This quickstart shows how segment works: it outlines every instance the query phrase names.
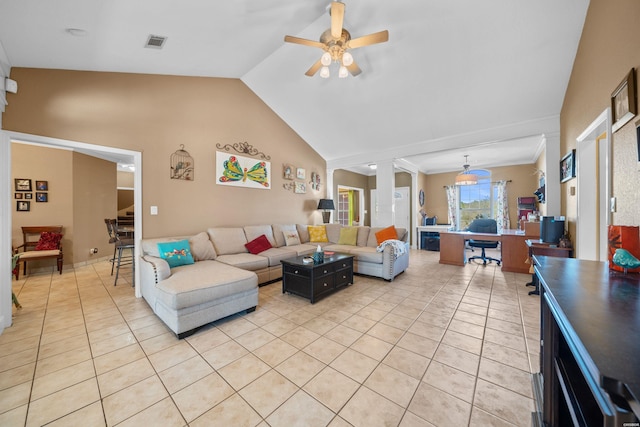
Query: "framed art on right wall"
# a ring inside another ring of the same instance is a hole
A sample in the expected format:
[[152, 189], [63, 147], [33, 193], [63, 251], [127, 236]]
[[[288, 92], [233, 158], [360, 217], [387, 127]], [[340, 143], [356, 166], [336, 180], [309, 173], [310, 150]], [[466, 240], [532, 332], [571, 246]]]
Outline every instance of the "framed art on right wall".
[[625, 78], [614, 91], [611, 96], [612, 122], [612, 131], [615, 132], [632, 119], [637, 114], [637, 107], [635, 83], [635, 70], [633, 67]]
[[572, 179], [576, 177], [576, 173], [575, 156], [576, 150], [574, 149], [562, 158], [560, 162], [560, 182], [563, 183]]

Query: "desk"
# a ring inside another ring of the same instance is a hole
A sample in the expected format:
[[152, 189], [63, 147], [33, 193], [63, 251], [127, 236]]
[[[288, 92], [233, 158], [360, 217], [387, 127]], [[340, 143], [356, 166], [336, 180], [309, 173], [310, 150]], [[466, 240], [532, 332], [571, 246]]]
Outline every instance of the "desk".
[[529, 264], [526, 263], [527, 257], [527, 252], [525, 241], [528, 237], [523, 232], [518, 230], [508, 229], [499, 234], [477, 233], [462, 231], [452, 231], [440, 232], [440, 263], [454, 265], [462, 266], [466, 263], [465, 244], [465, 240], [473, 239], [493, 241], [497, 241], [501, 242], [502, 271], [529, 274]]
[[466, 262], [465, 245], [465, 240], [474, 239], [500, 242], [502, 238], [501, 234], [480, 233], [476, 233], [464, 231], [444, 231], [440, 233], [440, 264], [446, 264], [463, 266]]
[[436, 225], [418, 226], [416, 227], [417, 231], [416, 235], [417, 237], [417, 249], [420, 250], [422, 249], [421, 245], [422, 239], [421, 232], [434, 232], [439, 233], [443, 232], [448, 231], [451, 226], [448, 224], [443, 224], [441, 225]]

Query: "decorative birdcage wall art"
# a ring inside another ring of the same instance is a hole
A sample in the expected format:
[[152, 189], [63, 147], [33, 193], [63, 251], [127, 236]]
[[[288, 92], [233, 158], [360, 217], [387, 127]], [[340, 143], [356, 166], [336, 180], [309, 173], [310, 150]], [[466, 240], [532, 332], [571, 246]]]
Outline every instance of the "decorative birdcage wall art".
[[190, 154], [184, 149], [184, 145], [181, 144], [179, 149], [170, 156], [170, 179], [177, 179], [193, 181], [194, 179], [194, 161]]

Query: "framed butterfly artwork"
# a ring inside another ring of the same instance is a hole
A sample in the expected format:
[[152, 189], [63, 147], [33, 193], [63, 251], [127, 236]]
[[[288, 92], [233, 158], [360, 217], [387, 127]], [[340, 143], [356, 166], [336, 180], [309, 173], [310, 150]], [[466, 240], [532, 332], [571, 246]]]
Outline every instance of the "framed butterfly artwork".
[[228, 153], [216, 151], [216, 184], [223, 185], [262, 189], [271, 189], [271, 163], [267, 161], [255, 159], [238, 155], [231, 155]]

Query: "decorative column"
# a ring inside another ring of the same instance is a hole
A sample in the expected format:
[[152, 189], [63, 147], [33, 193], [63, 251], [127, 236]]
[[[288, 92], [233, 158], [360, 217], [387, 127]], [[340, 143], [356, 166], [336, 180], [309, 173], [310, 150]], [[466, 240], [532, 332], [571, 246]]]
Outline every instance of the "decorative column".
[[395, 223], [394, 191], [395, 187], [395, 168], [392, 160], [377, 162], [376, 177], [377, 208], [373, 203], [371, 207], [371, 226], [376, 227], [388, 226]]
[[0, 277], [4, 277], [0, 282], [0, 333], [12, 324], [12, 303], [11, 294], [12, 290], [11, 259], [12, 254], [11, 249], [11, 222], [13, 202], [10, 190], [14, 183], [10, 183], [11, 171], [11, 145], [9, 135], [0, 129], [0, 157], [4, 166], [0, 169], [0, 210], [3, 214], [0, 218], [0, 255]]

